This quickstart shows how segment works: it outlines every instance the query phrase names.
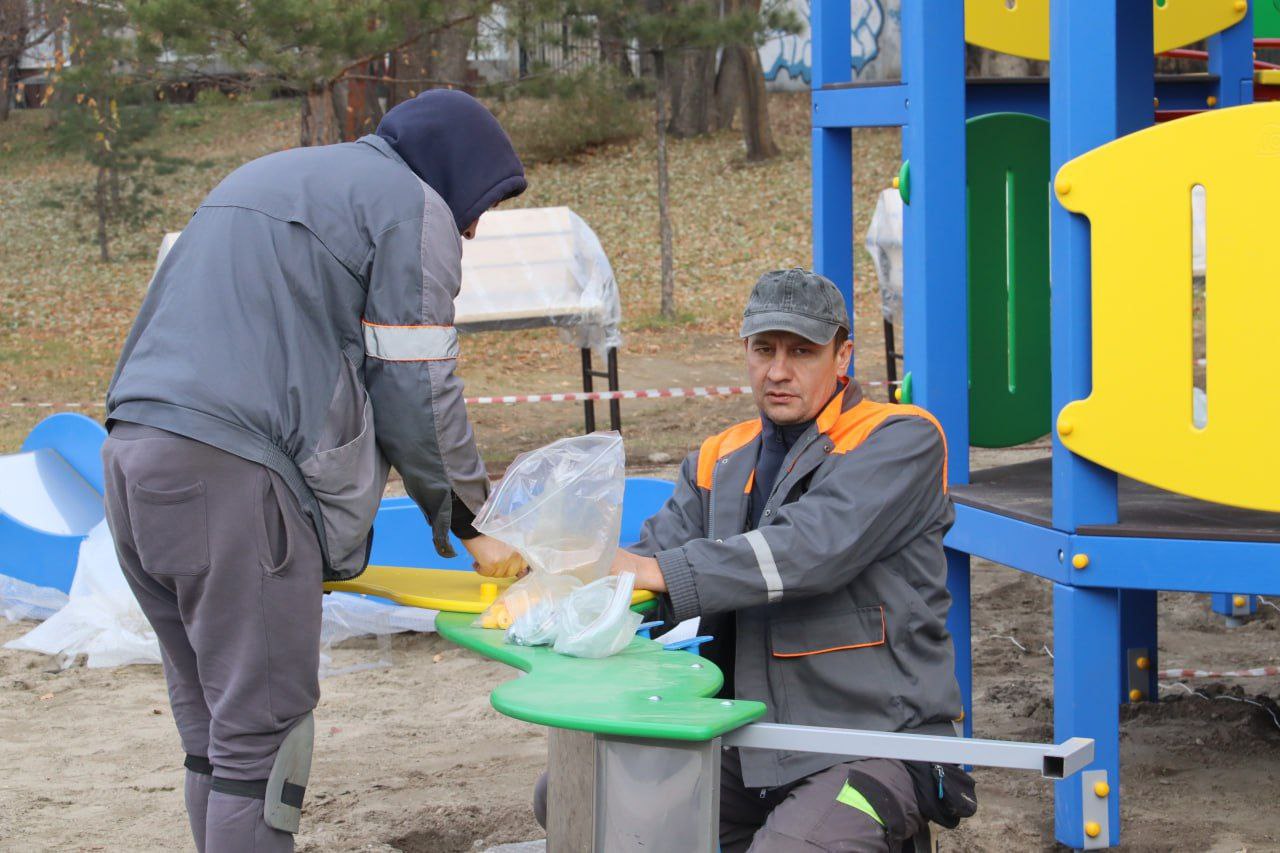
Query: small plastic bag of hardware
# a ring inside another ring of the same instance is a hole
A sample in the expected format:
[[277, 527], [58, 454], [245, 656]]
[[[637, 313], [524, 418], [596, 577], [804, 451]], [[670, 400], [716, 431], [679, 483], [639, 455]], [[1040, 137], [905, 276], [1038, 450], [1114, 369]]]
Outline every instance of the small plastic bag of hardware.
[[619, 575], [603, 578], [574, 590], [560, 603], [557, 634], [552, 648], [558, 653], [581, 658], [604, 658], [617, 653], [629, 645], [644, 617], [630, 609], [635, 577], [631, 572], [625, 572]]
[[524, 644], [548, 644], [553, 641], [554, 606], [558, 599], [582, 584], [596, 580], [607, 572], [618, 547], [625, 480], [625, 460], [621, 436], [613, 431], [563, 439], [516, 458], [473, 522], [476, 529], [508, 544], [520, 552], [530, 567], [530, 574], [507, 589], [476, 621], [477, 626], [510, 630], [510, 640]]
[[506, 631], [506, 640], [511, 643], [524, 646], [551, 645], [557, 636], [560, 604], [583, 584], [578, 578], [570, 574], [558, 575], [536, 571], [514, 584], [481, 616], [481, 627], [499, 628]]

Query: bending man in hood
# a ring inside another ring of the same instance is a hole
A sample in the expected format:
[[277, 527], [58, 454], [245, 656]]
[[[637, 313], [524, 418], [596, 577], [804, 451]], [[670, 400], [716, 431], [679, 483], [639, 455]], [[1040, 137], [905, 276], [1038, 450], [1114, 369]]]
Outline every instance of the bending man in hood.
[[524, 567], [516, 552], [470, 526], [488, 491], [487, 473], [476, 448], [455, 367], [458, 351], [453, 302], [460, 287], [461, 237], [471, 237], [483, 212], [526, 189], [523, 167], [497, 120], [476, 100], [459, 91], [431, 90], [390, 110], [375, 134], [347, 144], [283, 151], [248, 163], [224, 179], [203, 202], [158, 269], [122, 353], [108, 395], [108, 439], [103, 450], [108, 518], [126, 576], [161, 643], [173, 711], [187, 757], [185, 800], [198, 851], [291, 851], [309, 768], [317, 679], [322, 580], [354, 577], [367, 566], [374, 517], [392, 464], [430, 524], [438, 553], [451, 557], [450, 529], [462, 540], [482, 574], [504, 577]]

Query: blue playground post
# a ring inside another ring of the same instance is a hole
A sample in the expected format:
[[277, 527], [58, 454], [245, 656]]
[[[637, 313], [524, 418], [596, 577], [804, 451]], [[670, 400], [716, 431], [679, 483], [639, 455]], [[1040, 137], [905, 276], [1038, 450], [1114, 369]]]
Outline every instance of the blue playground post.
[[[1253, 102], [1253, 44], [1252, 5], [1243, 20], [1233, 27], [1208, 39], [1208, 72], [1218, 77], [1216, 92], [1219, 109]], [[1243, 618], [1257, 613], [1257, 596], [1252, 594], [1216, 593], [1211, 596], [1212, 611], [1227, 617], [1227, 625], [1238, 625]], [[1238, 603], [1243, 597], [1243, 604]]]
[[[1118, 683], [1122, 670], [1115, 651], [1120, 645], [1118, 592], [1110, 589], [1090, 589], [1054, 583], [1055, 660], [1054, 665], [1055, 740], [1073, 737], [1095, 737], [1095, 760], [1082, 774], [1055, 783], [1056, 839], [1075, 849], [1119, 844], [1119, 705], [1105, 685]], [[1091, 840], [1086, 833], [1086, 813], [1104, 803], [1107, 821], [1096, 819], [1101, 815], [1089, 814], [1101, 829], [1110, 829]], [[1107, 797], [1099, 797], [1094, 787], [1102, 780], [1109, 788]], [[1090, 771], [1105, 771], [1105, 780], [1090, 775]]]
[[[948, 442], [948, 478], [951, 484], [968, 483], [968, 350], [966, 338], [955, 330], [967, 327], [968, 299], [963, 277], [956, 281], [955, 271], [965, 269], [967, 261], [964, 36], [962, 3], [924, 5], [907, 2], [902, 7], [903, 50], [902, 61], [909, 121], [903, 128], [903, 156], [910, 163], [911, 201], [904, 208], [903, 237], [904, 267], [904, 326], [912, 331], [906, 339], [905, 368], [913, 378], [914, 402], [930, 410], [941, 422]], [[970, 558], [966, 552], [947, 550], [948, 588], [953, 599], [947, 623], [956, 653], [956, 671], [962, 697], [965, 735], [973, 734], [970, 598]], [[951, 287], [938, 286], [949, 279]]]
[[[824, 229], [815, 229], [813, 244], [813, 269], [833, 281], [844, 296], [851, 325], [855, 316], [853, 297], [853, 209], [852, 134], [850, 127], [822, 127], [815, 121], [812, 133], [812, 200], [814, 221], [826, 223]], [[849, 0], [812, 4], [811, 12], [812, 87], [816, 90], [825, 86], [849, 81], [851, 77], [848, 32], [851, 13]], [[851, 357], [848, 374], [854, 376], [855, 364]]]

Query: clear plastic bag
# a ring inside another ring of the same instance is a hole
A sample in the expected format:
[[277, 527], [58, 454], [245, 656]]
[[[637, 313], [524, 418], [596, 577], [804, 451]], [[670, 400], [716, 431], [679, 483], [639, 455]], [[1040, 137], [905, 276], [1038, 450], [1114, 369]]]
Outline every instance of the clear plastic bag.
[[621, 435], [610, 431], [566, 438], [517, 457], [478, 514], [474, 524], [476, 529], [517, 549], [534, 572], [570, 573], [587, 583], [603, 575], [614, 560], [620, 532], [625, 474], [625, 460]]
[[478, 530], [516, 548], [530, 566], [530, 574], [507, 589], [475, 622], [479, 627], [506, 629], [508, 642], [521, 645], [552, 645], [559, 634], [562, 604], [605, 574], [615, 557], [620, 532], [626, 461], [621, 436], [613, 431], [563, 439], [517, 458], [481, 509], [474, 524]]
[[644, 617], [630, 609], [635, 576], [630, 571], [620, 575], [600, 579], [575, 590], [566, 597], [559, 607], [558, 629], [553, 648], [557, 653], [584, 658], [604, 658], [617, 653], [629, 644]]

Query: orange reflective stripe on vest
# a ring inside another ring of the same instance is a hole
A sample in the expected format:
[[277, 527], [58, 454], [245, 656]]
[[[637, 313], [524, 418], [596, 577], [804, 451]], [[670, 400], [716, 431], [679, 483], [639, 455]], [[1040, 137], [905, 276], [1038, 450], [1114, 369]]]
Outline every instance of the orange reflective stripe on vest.
[[[946, 472], [947, 464], [947, 450], [945, 434], [936, 418], [926, 410], [912, 405], [887, 404], [864, 399], [847, 411], [841, 411], [843, 398], [843, 394], [835, 397], [820, 414], [817, 420], [818, 429], [832, 440], [834, 453], [843, 454], [855, 449], [870, 436], [873, 431], [888, 419], [901, 416], [915, 416], [924, 418], [935, 426], [943, 443], [944, 454], [942, 478], [944, 493], [948, 488]], [[704, 489], [711, 490], [714, 467], [719, 460], [752, 442], [761, 432], [760, 419], [740, 423], [704, 441], [700, 449], [697, 473], [697, 485]], [[750, 491], [754, 471], [746, 489]]]
[[823, 430], [833, 441], [835, 453], [845, 453], [857, 448], [878, 427], [888, 419], [900, 416], [915, 416], [924, 418], [935, 426], [943, 443], [944, 454], [942, 478], [944, 492], [948, 490], [947, 475], [947, 448], [945, 435], [940, 424], [932, 414], [921, 408], [911, 405], [879, 403], [864, 399], [852, 408], [838, 416], [828, 429]]
[[740, 423], [704, 441], [699, 454], [697, 476], [697, 483], [700, 488], [711, 490], [712, 476], [716, 462], [720, 459], [743, 447], [755, 439], [761, 433], [761, 424], [758, 418], [752, 421]]

